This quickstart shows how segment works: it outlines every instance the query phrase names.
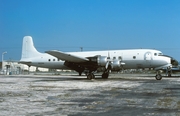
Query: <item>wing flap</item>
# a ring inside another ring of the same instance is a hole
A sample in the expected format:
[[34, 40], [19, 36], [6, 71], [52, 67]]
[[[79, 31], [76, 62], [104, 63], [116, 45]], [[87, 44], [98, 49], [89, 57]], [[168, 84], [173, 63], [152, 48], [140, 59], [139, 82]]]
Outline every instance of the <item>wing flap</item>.
[[52, 51], [47, 51], [45, 52], [59, 59], [66, 61], [79, 63], [80, 62], [85, 62], [89, 61], [89, 59], [82, 57], [81, 57], [74, 55], [70, 54], [55, 50], [50, 50]]

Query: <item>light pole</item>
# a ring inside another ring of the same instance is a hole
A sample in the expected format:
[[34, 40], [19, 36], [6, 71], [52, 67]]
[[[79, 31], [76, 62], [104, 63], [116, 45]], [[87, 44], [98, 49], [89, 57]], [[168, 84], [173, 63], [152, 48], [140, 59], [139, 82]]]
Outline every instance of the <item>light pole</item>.
[[7, 52], [3, 52], [2, 55], [2, 72], [3, 70], [3, 58], [4, 54], [8, 53]]

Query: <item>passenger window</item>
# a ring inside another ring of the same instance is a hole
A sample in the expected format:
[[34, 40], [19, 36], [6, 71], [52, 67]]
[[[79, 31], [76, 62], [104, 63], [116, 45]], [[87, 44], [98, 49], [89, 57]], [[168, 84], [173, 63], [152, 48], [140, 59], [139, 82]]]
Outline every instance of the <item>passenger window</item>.
[[133, 59], [136, 59], [136, 56], [133, 56]]
[[117, 58], [120, 60], [122, 60], [122, 57], [120, 56]]
[[116, 59], [116, 57], [113, 57], [113, 59]]
[[55, 61], [55, 59], [52, 60]]
[[51, 59], [48, 59], [48, 61], [51, 61]]
[[154, 53], [154, 56], [157, 56], [157, 53]]

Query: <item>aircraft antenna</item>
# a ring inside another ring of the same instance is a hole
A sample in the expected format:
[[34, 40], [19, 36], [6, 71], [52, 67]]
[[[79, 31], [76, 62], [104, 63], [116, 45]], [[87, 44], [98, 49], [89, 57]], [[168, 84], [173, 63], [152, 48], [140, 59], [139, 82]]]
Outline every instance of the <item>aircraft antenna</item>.
[[81, 53], [83, 51], [83, 47], [80, 47]]

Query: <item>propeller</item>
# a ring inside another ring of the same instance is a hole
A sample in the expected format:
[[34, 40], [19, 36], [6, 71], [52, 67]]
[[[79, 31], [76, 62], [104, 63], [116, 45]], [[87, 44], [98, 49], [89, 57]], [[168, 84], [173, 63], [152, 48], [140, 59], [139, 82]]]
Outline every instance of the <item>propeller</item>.
[[109, 65], [111, 62], [110, 55], [109, 51], [108, 53], [107, 62], [105, 67], [107, 70]]
[[106, 64], [105, 68], [108, 69], [108, 67], [110, 62], [109, 60]]

